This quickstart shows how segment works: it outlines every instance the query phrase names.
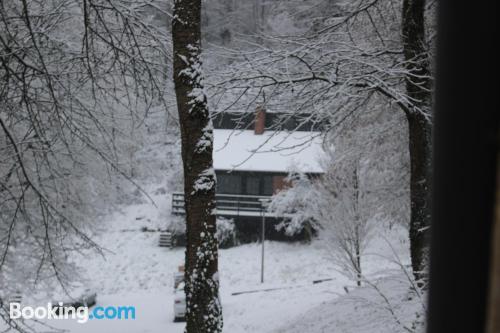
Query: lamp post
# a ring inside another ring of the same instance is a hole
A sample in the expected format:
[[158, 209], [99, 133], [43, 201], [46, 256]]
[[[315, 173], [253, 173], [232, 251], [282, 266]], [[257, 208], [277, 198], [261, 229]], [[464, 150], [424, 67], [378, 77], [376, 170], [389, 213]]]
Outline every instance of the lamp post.
[[270, 201], [270, 199], [266, 198], [262, 198], [258, 200], [262, 203], [261, 204], [262, 219], [261, 238], [262, 249], [261, 254], [261, 283], [264, 283], [264, 260], [265, 248], [264, 244], [265, 236], [265, 222], [266, 224], [265, 217], [265, 213], [268, 205]]

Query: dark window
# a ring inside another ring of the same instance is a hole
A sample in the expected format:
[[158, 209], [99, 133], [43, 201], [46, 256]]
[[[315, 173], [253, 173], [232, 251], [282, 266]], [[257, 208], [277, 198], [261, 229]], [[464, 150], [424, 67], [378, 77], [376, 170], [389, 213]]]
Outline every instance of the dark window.
[[273, 195], [273, 177], [271, 176], [264, 176], [263, 179], [263, 191], [262, 195]]
[[259, 195], [260, 193], [260, 177], [256, 176], [247, 176], [246, 179], [246, 194], [251, 195]]
[[239, 175], [233, 174], [217, 174], [217, 193], [228, 194], [241, 194], [242, 192], [241, 185], [241, 178]]
[[296, 128], [298, 124], [295, 118], [291, 117], [284, 119], [283, 128], [285, 130], [292, 131], [296, 130]]

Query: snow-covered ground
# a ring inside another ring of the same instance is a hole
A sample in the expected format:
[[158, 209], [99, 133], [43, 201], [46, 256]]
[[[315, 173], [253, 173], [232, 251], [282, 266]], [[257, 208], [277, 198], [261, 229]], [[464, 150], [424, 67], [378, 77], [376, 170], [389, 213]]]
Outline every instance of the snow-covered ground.
[[[316, 241], [310, 244], [273, 242], [267, 241], [265, 245], [265, 284], [260, 284], [260, 244], [248, 244], [220, 251], [221, 296], [224, 318], [224, 333], [339, 332], [365, 333], [372, 332], [399, 332], [399, 327], [381, 297], [377, 301], [376, 289], [369, 287], [346, 294], [344, 287], [353, 288], [353, 283], [338, 271], [320, 242]], [[82, 325], [73, 320], [60, 320], [47, 322], [53, 326], [74, 333], [87, 332], [100, 333], [119, 332], [142, 333], [183, 333], [184, 323], [173, 323], [173, 274], [184, 259], [184, 249], [168, 249], [158, 247], [159, 233], [140, 230], [144, 227], [151, 229], [165, 226], [164, 222], [168, 217], [169, 195], [158, 191], [153, 197], [158, 204], [158, 208], [147, 202], [127, 206], [102, 221], [93, 238], [107, 249], [105, 257], [87, 253], [73, 258], [98, 294], [98, 306], [136, 306], [136, 320], [91, 320]], [[374, 255], [367, 261], [366, 270], [371, 275], [389, 274], [388, 269], [398, 266], [389, 262], [384, 256]], [[405, 281], [381, 288], [390, 293], [389, 298], [399, 298], [398, 304], [409, 293]], [[371, 251], [389, 255], [393, 251], [382, 239], [373, 243]], [[396, 240], [395, 252], [404, 252], [406, 245]], [[364, 296], [376, 303], [380, 302], [379, 306], [363, 301]], [[313, 283], [313, 280], [330, 279], [321, 283]], [[403, 235], [395, 232], [392, 241]], [[403, 313], [403, 319], [410, 318], [411, 314]], [[233, 295], [246, 290], [255, 292]]]
[[372, 333], [407, 332], [419, 332], [422, 323], [421, 316], [425, 301], [425, 296], [409, 291], [408, 281], [404, 275], [396, 275], [381, 280], [372, 286], [357, 288], [348, 294], [326, 302], [313, 308], [298, 316], [289, 324], [275, 331], [275, 333], [325, 333], [329, 332], [348, 333]]

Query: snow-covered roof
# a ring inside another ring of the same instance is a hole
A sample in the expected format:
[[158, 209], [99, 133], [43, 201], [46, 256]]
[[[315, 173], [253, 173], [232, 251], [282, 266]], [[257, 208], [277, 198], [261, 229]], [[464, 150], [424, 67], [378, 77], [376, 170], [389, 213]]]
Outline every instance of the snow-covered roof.
[[320, 132], [301, 132], [267, 131], [260, 135], [256, 135], [253, 130], [214, 129], [214, 166], [216, 170], [256, 171], [269, 172], [279, 172], [298, 171], [308, 173], [324, 173], [319, 161], [324, 153], [322, 147], [322, 140]]

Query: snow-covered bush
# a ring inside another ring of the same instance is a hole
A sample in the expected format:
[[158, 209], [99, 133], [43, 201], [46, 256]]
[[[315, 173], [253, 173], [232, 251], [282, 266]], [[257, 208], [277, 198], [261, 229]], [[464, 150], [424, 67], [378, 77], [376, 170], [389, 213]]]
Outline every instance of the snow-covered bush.
[[277, 230], [283, 230], [289, 237], [300, 233], [313, 222], [314, 216], [311, 210], [311, 206], [310, 197], [315, 196], [313, 182], [305, 175], [301, 173], [291, 173], [285, 180], [293, 186], [281, 191], [274, 195], [268, 209], [272, 212], [279, 216], [288, 216], [284, 221], [277, 225]]
[[[216, 236], [221, 247], [228, 247], [232, 246], [236, 244], [236, 230], [235, 225], [233, 219], [229, 219], [221, 217], [217, 217], [217, 229]], [[169, 232], [171, 232], [176, 240], [177, 245], [184, 245], [185, 239], [184, 241], [186, 231], [185, 218], [184, 216], [172, 216], [170, 219], [170, 223], [167, 228]]]
[[167, 228], [167, 230], [173, 234], [174, 236], [177, 235], [184, 235], [186, 231], [185, 218], [184, 216], [172, 216], [168, 218], [170, 222]]
[[227, 247], [235, 245], [236, 241], [236, 236], [234, 220], [221, 217], [217, 217], [217, 227], [216, 236], [221, 247]]

